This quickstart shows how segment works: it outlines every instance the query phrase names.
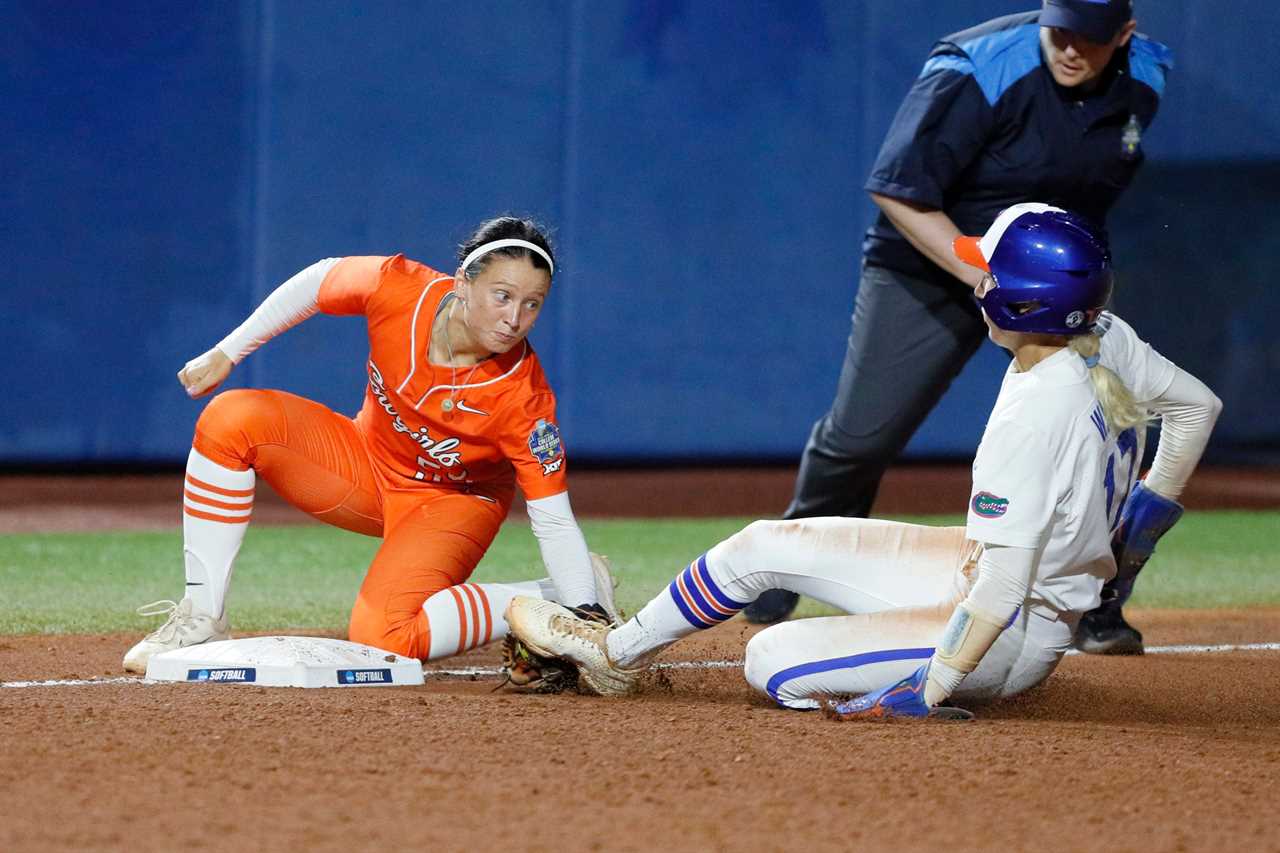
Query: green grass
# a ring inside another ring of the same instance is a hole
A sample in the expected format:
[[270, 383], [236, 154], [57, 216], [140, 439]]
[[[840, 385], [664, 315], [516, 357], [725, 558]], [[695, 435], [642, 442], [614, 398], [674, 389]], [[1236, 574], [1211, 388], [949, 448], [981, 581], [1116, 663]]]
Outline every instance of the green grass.
[[[139, 631], [155, 622], [134, 615], [134, 608], [151, 600], [181, 597], [182, 582], [180, 532], [163, 533], [52, 534], [0, 536], [0, 634]], [[229, 611], [235, 628], [246, 631], [300, 628], [343, 629], [357, 588], [379, 541], [328, 527], [252, 527], [237, 564]], [[1274, 547], [1280, 532], [1280, 512], [1191, 512], [1164, 540], [1140, 584], [1133, 604], [1151, 607], [1239, 607], [1280, 604], [1280, 559]], [[583, 526], [593, 550], [611, 555], [622, 576], [618, 602], [631, 613], [661, 589], [689, 560], [746, 524], [747, 518], [586, 521]], [[530, 579], [543, 575], [535, 541], [526, 525], [506, 525], [472, 580], [505, 581]], [[909, 518], [922, 523], [963, 523], [960, 517]], [[833, 611], [806, 601], [799, 614], [814, 615]]]

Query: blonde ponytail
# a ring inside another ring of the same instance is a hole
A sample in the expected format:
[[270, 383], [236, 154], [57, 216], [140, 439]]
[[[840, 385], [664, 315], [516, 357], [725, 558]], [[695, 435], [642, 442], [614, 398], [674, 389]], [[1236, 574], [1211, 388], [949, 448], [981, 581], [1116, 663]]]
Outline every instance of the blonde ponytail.
[[1131, 393], [1116, 374], [1096, 360], [1100, 350], [1100, 339], [1096, 333], [1070, 337], [1068, 345], [1071, 350], [1093, 366], [1089, 367], [1090, 378], [1109, 427], [1113, 432], [1119, 432], [1129, 428], [1144, 425], [1149, 421], [1149, 414], [1137, 404]]

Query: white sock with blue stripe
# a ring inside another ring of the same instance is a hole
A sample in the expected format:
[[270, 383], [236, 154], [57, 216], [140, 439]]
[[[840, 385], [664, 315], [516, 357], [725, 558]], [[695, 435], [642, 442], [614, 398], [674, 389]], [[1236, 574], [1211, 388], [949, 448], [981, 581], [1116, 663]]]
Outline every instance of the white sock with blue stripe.
[[716, 580], [707, 562], [707, 555], [703, 555], [678, 574], [665, 591], [659, 594], [623, 625], [609, 634], [607, 642], [610, 659], [619, 666], [628, 667], [679, 639], [696, 631], [712, 627], [730, 619], [751, 602], [735, 600], [725, 593], [723, 581]]

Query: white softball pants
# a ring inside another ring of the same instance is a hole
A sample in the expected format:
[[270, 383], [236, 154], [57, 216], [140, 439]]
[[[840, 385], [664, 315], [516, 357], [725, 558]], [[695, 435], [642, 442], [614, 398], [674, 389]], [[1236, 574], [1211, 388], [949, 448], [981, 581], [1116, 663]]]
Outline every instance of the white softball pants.
[[[964, 527], [933, 527], [870, 519], [824, 518], [756, 522], [713, 548], [705, 560], [716, 580], [733, 599], [749, 601], [768, 588], [783, 588], [812, 597], [852, 615], [786, 621], [759, 632], [746, 647], [745, 675], [749, 683], [788, 708], [816, 708], [816, 696], [866, 693], [906, 677], [929, 659], [956, 604], [963, 599], [975, 578], [978, 546], [966, 539]], [[1029, 599], [955, 694], [958, 701], [980, 701], [1013, 695], [1044, 681], [1070, 646], [1078, 614], [1059, 613], [1044, 603]]]

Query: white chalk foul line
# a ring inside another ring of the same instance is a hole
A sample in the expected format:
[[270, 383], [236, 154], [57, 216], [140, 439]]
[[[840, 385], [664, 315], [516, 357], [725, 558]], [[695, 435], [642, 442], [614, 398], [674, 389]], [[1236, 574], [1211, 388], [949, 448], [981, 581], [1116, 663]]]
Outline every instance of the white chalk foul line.
[[[1280, 651], [1280, 642], [1218, 645], [1187, 645], [1153, 646], [1146, 648], [1146, 655], [1208, 654], [1247, 651]], [[152, 681], [139, 676], [125, 676], [95, 679], [79, 679], [0, 682], [0, 688], [28, 688], [85, 686], [119, 684], [153, 685], [173, 682]], [[446, 669], [425, 668], [426, 677], [495, 677], [500, 674], [500, 668], [495, 666]], [[684, 661], [660, 663], [655, 668], [662, 669], [726, 669], [742, 667], [744, 662], [740, 660], [714, 660], [710, 661]], [[1072, 655], [1081, 654], [1074, 649], [1066, 653]]]
[[1155, 646], [1146, 648], [1146, 654], [1182, 654], [1213, 653], [1239, 651], [1280, 651], [1280, 643], [1255, 643], [1253, 644], [1223, 645], [1193, 645]]
[[97, 679], [76, 679], [32, 681], [0, 682], [0, 688], [60, 687], [114, 684], [135, 684], [150, 683], [155, 684], [161, 682], [147, 682], [144, 678], [136, 676], [125, 676]]
[[[740, 660], [720, 660], [716, 661], [693, 661], [667, 662], [656, 664], [654, 669], [715, 669], [738, 668], [742, 667], [744, 662]], [[425, 673], [428, 677], [433, 676], [460, 677], [495, 676], [499, 675], [501, 671], [499, 667], [470, 667], [455, 669], [442, 669], [426, 668]]]

